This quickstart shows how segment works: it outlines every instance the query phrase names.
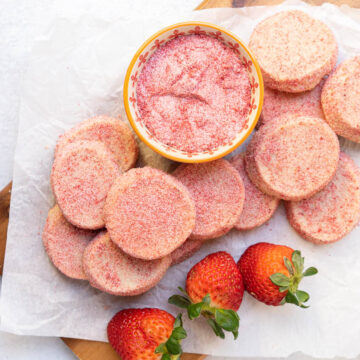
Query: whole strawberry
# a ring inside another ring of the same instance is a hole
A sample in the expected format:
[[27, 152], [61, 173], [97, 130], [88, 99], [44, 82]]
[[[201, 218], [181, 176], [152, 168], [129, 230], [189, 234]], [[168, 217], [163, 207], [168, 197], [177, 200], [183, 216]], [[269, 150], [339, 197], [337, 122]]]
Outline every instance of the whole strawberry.
[[238, 261], [238, 266], [242, 275], [246, 291], [258, 300], [268, 305], [281, 305], [287, 302], [297, 305], [303, 308], [308, 308], [303, 304], [308, 301], [310, 297], [308, 293], [298, 290], [298, 286], [303, 277], [314, 275], [318, 272], [316, 268], [310, 267], [304, 271], [304, 259], [299, 251], [286, 246], [273, 244], [262, 242], [251, 246], [247, 249]]
[[111, 345], [120, 356], [122, 360], [135, 360], [139, 359], [148, 360], [156, 359], [169, 360], [174, 360], [179, 359], [182, 352], [180, 342], [186, 337], [186, 333], [182, 325], [181, 314], [176, 319], [166, 311], [154, 308], [145, 308], [143, 309], [128, 309], [120, 311], [112, 318], [107, 327], [108, 338]]
[[205, 317], [217, 336], [224, 338], [224, 331], [231, 331], [236, 339], [238, 335], [239, 318], [236, 312], [239, 308], [243, 299], [244, 287], [242, 277], [240, 272], [234, 260], [231, 255], [225, 252], [217, 252], [209, 255], [192, 267], [188, 273], [186, 283], [186, 293], [180, 286], [179, 288], [186, 296], [175, 295], [169, 298], [169, 303], [187, 309], [188, 315], [191, 320], [202, 315]]

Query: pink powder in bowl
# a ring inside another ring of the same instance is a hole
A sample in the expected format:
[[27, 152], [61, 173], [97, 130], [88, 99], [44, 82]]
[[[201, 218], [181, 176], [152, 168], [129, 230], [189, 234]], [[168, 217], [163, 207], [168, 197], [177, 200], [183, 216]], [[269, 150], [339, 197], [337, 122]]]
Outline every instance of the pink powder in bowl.
[[164, 144], [179, 150], [192, 153], [213, 150], [232, 141], [235, 137], [245, 126], [250, 107], [251, 89], [247, 70], [236, 53], [220, 41], [207, 35], [188, 35], [178, 37], [167, 42], [152, 55], [145, 65], [140, 75], [136, 90], [137, 96], [137, 102], [142, 122], [156, 139]]

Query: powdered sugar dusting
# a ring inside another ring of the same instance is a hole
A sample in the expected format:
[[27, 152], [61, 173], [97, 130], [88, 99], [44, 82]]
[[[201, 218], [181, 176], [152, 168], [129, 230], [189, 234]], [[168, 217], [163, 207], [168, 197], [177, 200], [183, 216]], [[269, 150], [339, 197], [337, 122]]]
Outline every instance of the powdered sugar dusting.
[[246, 124], [246, 119], [250, 110], [251, 89], [247, 70], [235, 52], [218, 40], [206, 35], [189, 35], [178, 37], [168, 42], [155, 52], [145, 65], [140, 75], [137, 85], [137, 100], [142, 122], [157, 139], [168, 146], [187, 152], [199, 152], [213, 149], [231, 142]]

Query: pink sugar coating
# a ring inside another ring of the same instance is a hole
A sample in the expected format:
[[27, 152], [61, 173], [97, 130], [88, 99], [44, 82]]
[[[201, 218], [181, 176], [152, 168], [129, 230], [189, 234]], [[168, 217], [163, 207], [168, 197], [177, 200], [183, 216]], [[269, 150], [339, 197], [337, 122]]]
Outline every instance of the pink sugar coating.
[[336, 68], [327, 80], [324, 86], [321, 96], [321, 100], [326, 121], [337, 134], [355, 142], [360, 143], [360, 56], [356, 56], [346, 60]]
[[256, 26], [250, 38], [249, 46], [259, 63], [262, 73], [264, 82], [266, 86], [280, 91], [293, 92], [297, 93], [313, 89], [321, 80], [326, 75], [330, 73], [336, 63], [338, 52], [338, 48], [336, 40], [333, 33], [327, 25], [299, 10], [289, 10], [280, 12], [265, 19]]
[[324, 119], [324, 116], [321, 105], [321, 91], [324, 84], [324, 80], [313, 89], [309, 91], [298, 93], [290, 93], [282, 92], [265, 87], [264, 92], [264, 98], [262, 111], [260, 119], [259, 125], [264, 124], [283, 115], [288, 113], [316, 117]]
[[200, 249], [203, 243], [203, 242], [199, 240], [187, 239], [181, 246], [171, 253], [172, 261], [171, 265], [175, 265], [180, 263], [191, 257], [192, 255]]
[[356, 226], [360, 219], [360, 170], [348, 155], [344, 153], [340, 153], [340, 161], [335, 175], [331, 182], [321, 191], [316, 194], [312, 197], [298, 202], [292, 202], [286, 203], [287, 217], [292, 227], [305, 239], [318, 244], [324, 244], [334, 242], [339, 240], [347, 234]]
[[85, 248], [90, 242], [90, 240], [96, 236], [96, 232], [92, 231], [79, 229], [68, 223], [63, 216], [59, 207], [56, 204], [49, 212], [45, 226], [42, 235], [44, 247], [48, 255], [55, 267], [65, 275], [71, 278], [84, 280], [87, 279], [82, 266], [82, 258]]
[[229, 162], [234, 166], [241, 176], [245, 190], [245, 199], [242, 213], [235, 225], [235, 228], [239, 230], [249, 230], [261, 225], [271, 218], [278, 206], [279, 200], [276, 198], [263, 193], [251, 182], [245, 170], [245, 156], [243, 153], [235, 156]]
[[134, 257], [146, 260], [150, 260], [160, 258], [169, 254], [185, 242], [195, 225], [195, 205], [187, 189], [173, 177], [156, 169], [145, 167], [130, 170], [116, 179], [107, 196], [105, 210], [105, 223], [112, 240], [126, 253]]
[[166, 43], [151, 56], [145, 65], [140, 75], [137, 85], [137, 104], [140, 112], [141, 120], [151, 133], [162, 143], [177, 149], [192, 153], [215, 149], [221, 145], [229, 143], [245, 126], [250, 107], [251, 94], [250, 83], [247, 70], [236, 53], [231, 49], [218, 40], [206, 35], [189, 35], [178, 37]]
[[335, 173], [339, 157], [339, 143], [336, 135], [323, 119], [287, 114], [264, 125], [256, 132], [249, 145], [246, 152], [246, 171], [252, 182], [264, 193], [286, 200], [298, 201], [311, 196], [322, 189], [328, 184]]
[[64, 146], [55, 159], [51, 174], [51, 182], [53, 191], [57, 202], [66, 219], [74, 225], [78, 227], [92, 230], [104, 227], [103, 210], [107, 194], [113, 182], [120, 172], [116, 163], [114, 156], [106, 147], [103, 143], [95, 141], [79, 141]]
[[225, 234], [233, 227], [240, 217], [243, 208], [244, 198], [244, 186], [241, 178], [235, 168], [231, 166], [229, 162], [223, 159], [200, 164], [185, 164], [181, 165], [174, 171], [173, 175], [187, 187], [195, 202], [196, 210], [196, 216], [195, 227], [190, 237], [191, 239], [206, 240], [218, 237]]
[[147, 291], [158, 283], [165, 274], [171, 263], [171, 257], [169, 256], [156, 260], [147, 261], [130, 257], [119, 249], [111, 240], [108, 232], [102, 232], [91, 242], [85, 250], [83, 258], [83, 262], [84, 270], [92, 286], [102, 291], [119, 296], [133, 296], [141, 294]]
[[63, 147], [78, 140], [99, 141], [103, 142], [114, 155], [119, 166], [124, 172], [135, 165], [138, 155], [138, 147], [133, 134], [129, 127], [119, 119], [103, 115], [101, 115], [83, 121], [59, 137], [55, 151], [55, 157], [62, 152]]

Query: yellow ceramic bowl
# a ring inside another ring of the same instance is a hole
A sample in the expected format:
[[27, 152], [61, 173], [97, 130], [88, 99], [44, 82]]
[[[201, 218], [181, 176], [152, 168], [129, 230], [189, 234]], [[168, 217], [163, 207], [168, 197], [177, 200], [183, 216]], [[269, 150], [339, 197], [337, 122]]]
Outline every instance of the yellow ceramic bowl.
[[[143, 44], [138, 50], [131, 61], [126, 74], [123, 93], [125, 109], [131, 125], [141, 140], [147, 144], [150, 148], [167, 158], [177, 161], [189, 163], [196, 163], [214, 160], [223, 157], [232, 151], [245, 141], [255, 127], [261, 112], [263, 97], [263, 82], [261, 72], [257, 61], [240, 39], [229, 31], [221, 27], [214, 24], [201, 22], [185, 22], [172, 25], [159, 31], [148, 39]], [[147, 60], [163, 44], [177, 36], [197, 33], [204, 34], [217, 38], [225, 43], [235, 51], [248, 70], [251, 87], [251, 106], [244, 128], [234, 138], [231, 142], [212, 150], [198, 153], [189, 153], [171, 147], [158, 141], [141, 122], [138, 107], [137, 109], [136, 89], [138, 78]]]

